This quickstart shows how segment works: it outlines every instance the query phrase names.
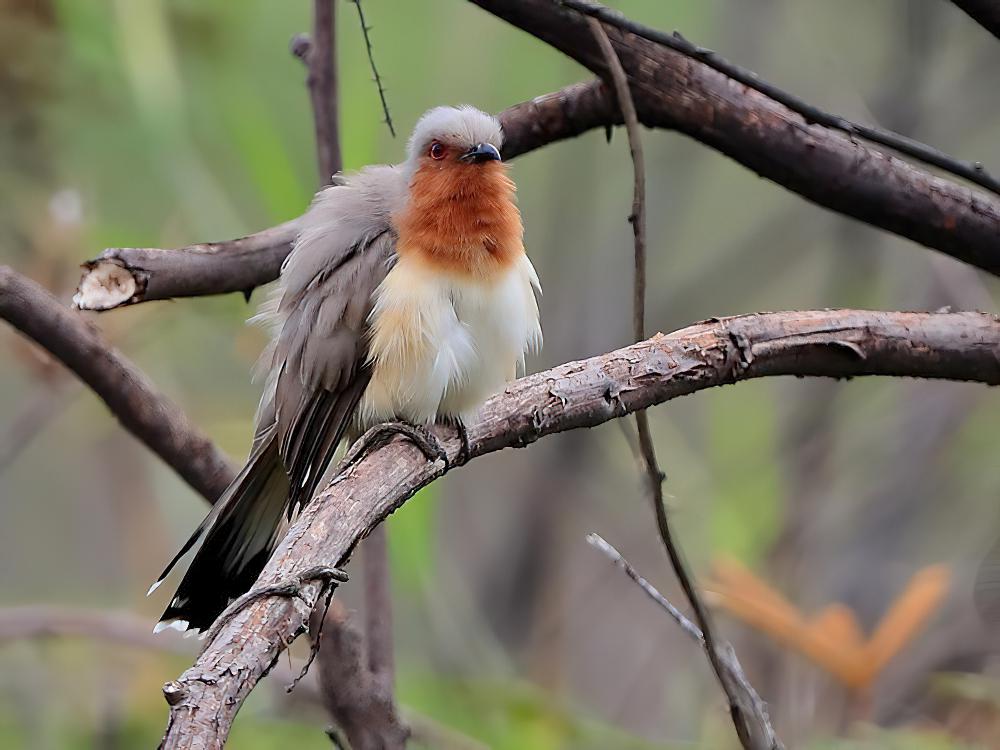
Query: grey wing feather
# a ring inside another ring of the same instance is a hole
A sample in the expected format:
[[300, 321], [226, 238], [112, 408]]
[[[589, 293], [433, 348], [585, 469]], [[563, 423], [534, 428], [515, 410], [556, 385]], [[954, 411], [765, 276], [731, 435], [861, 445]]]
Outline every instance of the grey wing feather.
[[304, 219], [304, 228], [284, 265], [277, 289], [256, 319], [272, 326], [275, 336], [259, 362], [268, 375], [257, 416], [254, 442], [247, 465], [161, 576], [160, 582], [201, 537], [202, 542], [161, 619], [161, 625], [173, 621], [199, 630], [209, 626], [230, 600], [245, 592], [253, 584], [291, 520], [311, 498], [351, 422], [356, 407], [370, 379], [366, 348], [368, 319], [375, 292], [395, 257], [395, 236], [390, 217], [405, 193], [405, 176], [395, 167], [372, 167], [320, 193]]
[[376, 167], [364, 171], [343, 185], [331, 187], [319, 194], [307, 218], [302, 232], [282, 272], [282, 284], [271, 314], [280, 328], [270, 354], [270, 378], [260, 410], [258, 434], [276, 423], [279, 454], [290, 478], [289, 518], [308, 502], [346, 430], [370, 377], [367, 365], [366, 332], [374, 294], [395, 257], [395, 235], [390, 219], [396, 198], [404, 184], [401, 172], [393, 167]]

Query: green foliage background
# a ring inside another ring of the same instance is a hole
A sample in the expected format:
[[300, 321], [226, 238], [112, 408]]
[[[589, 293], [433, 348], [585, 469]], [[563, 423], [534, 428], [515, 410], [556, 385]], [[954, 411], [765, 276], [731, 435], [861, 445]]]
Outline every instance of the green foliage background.
[[[611, 426], [485, 459], [423, 492], [390, 520], [401, 701], [407, 711], [498, 749], [734, 747], [720, 697], [695, 649], [582, 542], [586, 531], [601, 531], [679, 603], [618, 427]], [[245, 234], [301, 213], [317, 182], [304, 69], [288, 52], [288, 41], [311, 24], [307, 0], [0, 0], [0, 258], [69, 300], [80, 262], [108, 246], [166, 247]], [[698, 396], [655, 411], [654, 429], [687, 555], [702, 575], [719, 554], [738, 557], [808, 612], [832, 601], [847, 601], [869, 627], [915, 569], [944, 560], [958, 572], [955, 599], [925, 634], [957, 645], [941, 621], [968, 614], [970, 575], [996, 534], [1000, 399], [974, 386], [877, 382], [830, 385], [785, 380], [753, 383]], [[998, 284], [929, 251], [830, 215], [677, 134], [647, 133], [650, 214], [650, 329], [669, 330], [703, 318], [761, 310], [855, 306], [895, 309], [995, 306]], [[770, 0], [623, 0], [614, 6], [649, 25], [680, 31], [830, 110], [903, 130], [963, 157], [1000, 167], [1000, 45], [948, 4], [929, 0], [823, 3]], [[148, 583], [205, 511], [203, 501], [126, 435], [91, 395], [56, 376], [54, 415], [0, 475], [0, 606], [39, 602], [137, 613], [151, 624], [163, 601], [142, 598]], [[589, 76], [570, 60], [462, 0], [366, 0], [376, 53], [400, 138], [392, 139], [384, 125], [352, 4], [339, 3], [337, 32], [345, 168], [402, 158], [405, 135], [421, 112], [436, 104], [469, 102], [492, 112]], [[630, 168], [624, 134], [593, 133], [518, 159], [514, 166], [530, 252], [543, 278], [546, 348], [531, 370], [615, 348], [630, 336]], [[158, 685], [180, 672], [189, 659], [74, 640], [0, 642], [0, 748], [150, 748], [161, 735], [165, 712]], [[243, 324], [254, 308], [232, 295], [138, 306], [93, 320], [238, 461], [246, 453], [257, 391], [247, 374], [264, 338]], [[929, 640], [913, 643], [863, 721], [843, 718], [841, 694], [827, 676], [722, 616], [792, 748], [966, 747], [917, 721], [926, 677], [944, 664], [925, 664]], [[229, 746], [244, 749], [329, 747], [320, 710], [263, 686], [240, 714]], [[37, 355], [4, 334], [0, 387], [0, 425], [49, 393]], [[813, 459], [817, 434], [825, 440], [821, 462]]]

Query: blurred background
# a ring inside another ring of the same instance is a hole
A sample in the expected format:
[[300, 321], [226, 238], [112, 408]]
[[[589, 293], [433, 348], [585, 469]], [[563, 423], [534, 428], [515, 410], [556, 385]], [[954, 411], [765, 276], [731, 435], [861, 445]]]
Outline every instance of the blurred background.
[[[789, 748], [1000, 748], [1000, 685], [994, 637], [980, 622], [970, 599], [975, 570], [1000, 531], [1000, 398], [983, 386], [896, 380], [818, 381], [784, 378], [740, 384], [675, 401], [650, 413], [679, 537], [716, 612]], [[435, 727], [423, 746], [520, 748], [734, 748], [736, 743], [720, 692], [696, 646], [584, 539], [599, 531], [679, 606], [684, 602], [668, 568], [622, 427], [610, 424], [483, 458], [428, 488], [390, 519], [399, 699], [416, 726]], [[302, 213], [318, 179], [304, 68], [287, 50], [291, 36], [311, 28], [308, 0], [0, 0], [0, 261], [40, 282], [69, 303], [83, 261], [108, 246], [168, 247], [247, 234]], [[58, 605], [62, 616], [101, 612], [133, 634], [151, 628], [168, 592], [145, 598], [148, 585], [207, 510], [203, 500], [119, 427], [100, 402], [39, 351], [4, 327], [0, 342], [0, 748], [151, 748], [160, 738], [167, 712], [159, 688], [191, 662], [197, 641], [148, 637], [21, 638], [4, 613], [14, 605]], [[1000, 284], [953, 260], [819, 209], [693, 141], [666, 131], [646, 131], [649, 217], [649, 330], [670, 330], [707, 317], [765, 310], [854, 306], [884, 309], [996, 308]], [[828, 110], [914, 136], [959, 156], [1000, 169], [1000, 43], [944, 0], [821, 3], [796, 0], [622, 0], [611, 4], [637, 20], [686, 35]], [[353, 5], [337, 6], [343, 152], [347, 168], [402, 158], [405, 134], [428, 106], [467, 102], [493, 112], [591, 75], [558, 53], [462, 0], [366, 0], [375, 53], [401, 139], [384, 127]], [[631, 324], [631, 167], [624, 133], [594, 133], [518, 158], [513, 165], [531, 255], [542, 278], [545, 349], [528, 366], [533, 371], [628, 344]], [[238, 295], [146, 304], [88, 317], [234, 458], [246, 456], [258, 392], [248, 373], [265, 340], [244, 322], [264, 296], [258, 289], [249, 305]], [[308, 683], [288, 697], [278, 675], [265, 681], [237, 717], [231, 748], [330, 747]], [[354, 582], [338, 592], [352, 610], [363, 606]], [[278, 670], [299, 670], [301, 642]]]

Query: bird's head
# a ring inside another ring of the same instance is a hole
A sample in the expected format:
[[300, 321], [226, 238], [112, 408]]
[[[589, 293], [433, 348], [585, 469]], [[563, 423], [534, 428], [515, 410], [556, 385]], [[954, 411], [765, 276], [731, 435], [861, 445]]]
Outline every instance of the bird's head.
[[502, 133], [499, 122], [491, 116], [470, 106], [433, 108], [419, 120], [410, 139], [405, 167], [408, 178], [408, 196], [405, 209], [395, 216], [399, 238], [398, 253], [414, 253], [430, 264], [458, 273], [483, 278], [505, 270], [523, 254], [521, 219], [514, 198], [515, 188], [501, 160]]
[[412, 176], [421, 170], [450, 173], [458, 177], [472, 178], [483, 173], [502, 171], [500, 149], [502, 145], [502, 131], [499, 123], [495, 117], [470, 106], [451, 107], [445, 106], [432, 109], [423, 115], [416, 125], [408, 144], [407, 168]]

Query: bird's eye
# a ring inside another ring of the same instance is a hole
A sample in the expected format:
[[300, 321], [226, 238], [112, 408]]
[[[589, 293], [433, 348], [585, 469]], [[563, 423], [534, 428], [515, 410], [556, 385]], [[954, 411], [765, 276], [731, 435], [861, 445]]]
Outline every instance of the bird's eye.
[[438, 160], [442, 159], [445, 155], [445, 147], [439, 141], [433, 141], [429, 150], [429, 154], [433, 159]]

